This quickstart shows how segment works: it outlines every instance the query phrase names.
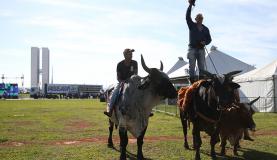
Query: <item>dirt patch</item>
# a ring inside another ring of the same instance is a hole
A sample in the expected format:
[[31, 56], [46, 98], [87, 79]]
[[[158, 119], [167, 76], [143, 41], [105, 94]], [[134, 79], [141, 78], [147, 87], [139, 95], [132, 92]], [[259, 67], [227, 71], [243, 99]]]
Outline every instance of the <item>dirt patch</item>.
[[259, 130], [251, 133], [250, 131], [251, 136], [252, 135], [257, 136], [273, 136], [277, 135], [277, 130], [272, 130], [270, 131], [266, 130], [268, 131], [263, 130]]
[[[75, 140], [68, 140], [53, 142], [49, 143], [51, 146], [51, 144], [54, 145], [71, 145], [83, 143], [106, 143], [107, 141], [107, 137], [105, 136], [98, 136], [100, 137], [87, 138]], [[114, 138], [114, 140], [113, 138], [114, 142], [119, 142], [119, 138]]]
[[[22, 142], [8, 141], [1, 143], [0, 142], [0, 147], [11, 146], [18, 147], [26, 145], [38, 144], [43, 145], [76, 145], [84, 143], [107, 143], [108, 137], [106, 136], [97, 136], [99, 137], [85, 138], [81, 139], [63, 140], [48, 142]], [[183, 138], [185, 137], [179, 136], [146, 136], [144, 140], [145, 142], [149, 142], [168, 141], [183, 141]], [[253, 138], [255, 138], [255, 136], [275, 136], [277, 135], [277, 130], [268, 131], [264, 131], [260, 130], [261, 131], [257, 131], [253, 134], [254, 136]], [[129, 144], [134, 144], [137, 142], [136, 138], [130, 137], [129, 138]], [[116, 144], [119, 144], [120, 140], [118, 136], [114, 136], [113, 138], [113, 142]], [[80, 125], [81, 128], [84, 127], [88, 126], [86, 125], [83, 126], [83, 122], [81, 125], [79, 123], [75, 124], [74, 122], [74, 125]]]
[[6, 141], [8, 142], [0, 143], [0, 147], [19, 147], [23, 146], [27, 144], [27, 142], [20, 142], [10, 141]]
[[25, 143], [16, 142], [12, 142], [12, 145], [15, 146], [23, 146], [24, 144]]
[[[83, 143], [107, 143], [108, 137], [104, 136], [102, 136], [98, 137], [88, 138], [76, 140], [68, 140], [53, 142], [49, 143], [49, 145], [75, 145]], [[146, 142], [150, 142], [166, 140], [168, 141], [173, 140], [173, 141], [177, 140], [181, 140], [184, 138], [182, 137], [174, 137], [166, 136], [162, 136], [160, 137], [147, 137], [143, 140]], [[136, 138], [129, 138], [129, 144], [134, 144], [138, 141], [137, 140]], [[120, 140], [119, 137], [113, 137], [113, 141], [115, 144], [119, 144]]]

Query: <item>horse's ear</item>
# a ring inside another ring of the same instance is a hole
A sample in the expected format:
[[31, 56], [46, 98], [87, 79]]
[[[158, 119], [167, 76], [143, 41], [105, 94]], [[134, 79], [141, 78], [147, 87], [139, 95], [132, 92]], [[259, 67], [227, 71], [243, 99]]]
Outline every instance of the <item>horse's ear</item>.
[[230, 85], [232, 89], [236, 89], [240, 88], [240, 85], [236, 83], [232, 82], [231, 81]]

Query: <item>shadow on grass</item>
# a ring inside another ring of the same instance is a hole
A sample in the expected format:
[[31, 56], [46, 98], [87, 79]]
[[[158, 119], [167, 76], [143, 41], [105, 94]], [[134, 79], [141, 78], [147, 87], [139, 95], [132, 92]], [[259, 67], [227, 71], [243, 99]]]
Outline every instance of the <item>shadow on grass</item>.
[[239, 150], [243, 152], [242, 158], [243, 156], [245, 159], [258, 160], [274, 160], [274, 159], [276, 160], [277, 158], [277, 154], [270, 153], [261, 151], [259, 151], [251, 149], [244, 148]]
[[[270, 153], [261, 151], [259, 151], [251, 149], [243, 148], [241, 148], [240, 147], [239, 152], [242, 152], [242, 155], [236, 156], [232, 155], [228, 155], [220, 156], [218, 152], [217, 154], [217, 160], [275, 160], [275, 159], [277, 160], [277, 154]], [[211, 154], [206, 151], [201, 150], [201, 153], [206, 155], [211, 156], [209, 155]]]
[[[127, 150], [126, 153], [127, 159], [130, 160], [137, 160], [137, 157], [135, 156], [138, 156], [132, 153]], [[109, 147], [112, 149], [118, 152], [120, 152], [120, 150], [114, 147]], [[153, 160], [149, 158], [145, 158], [144, 156], [144, 160]]]

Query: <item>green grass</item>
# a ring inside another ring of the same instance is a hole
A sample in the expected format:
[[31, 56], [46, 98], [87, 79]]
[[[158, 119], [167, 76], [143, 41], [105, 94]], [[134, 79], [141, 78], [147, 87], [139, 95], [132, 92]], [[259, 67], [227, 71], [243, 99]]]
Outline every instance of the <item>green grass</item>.
[[[119, 142], [115, 141], [116, 150], [110, 149], [106, 147], [106, 138], [108, 135], [108, 122], [106, 116], [103, 114], [106, 104], [95, 100], [0, 100], [0, 159], [10, 160], [42, 160], [49, 159], [53, 160], [68, 159], [101, 159], [105, 160], [118, 159], [119, 155]], [[145, 157], [152, 159], [166, 160], [171, 159], [193, 159], [194, 155], [194, 151], [184, 149], [183, 146], [182, 135], [183, 135], [180, 121], [178, 117], [170, 116], [156, 112], [150, 120], [143, 149]], [[242, 149], [238, 152], [240, 156], [233, 158], [231, 149], [227, 148], [227, 157], [218, 159], [237, 159], [266, 160], [277, 159], [277, 114], [269, 113], [259, 113], [254, 115], [257, 126], [257, 132], [251, 135], [255, 140], [254, 142], [244, 141], [241, 142]], [[203, 133], [203, 145], [201, 149], [201, 155], [202, 159], [210, 159], [209, 154], [209, 138]], [[59, 142], [87, 139], [90, 138], [101, 138], [105, 140], [95, 142], [89, 141], [85, 141], [81, 143], [66, 145]], [[129, 141], [128, 150], [131, 160], [136, 154], [136, 144]], [[158, 138], [161, 137], [175, 137], [176, 139], [155, 140], [149, 141], [150, 138]], [[118, 140], [118, 131], [114, 131], [114, 138]], [[216, 152], [219, 153], [219, 146], [216, 146]], [[191, 133], [188, 137], [191, 145]]]
[[29, 94], [25, 93], [19, 93], [19, 98], [30, 98], [30, 94], [28, 93]]

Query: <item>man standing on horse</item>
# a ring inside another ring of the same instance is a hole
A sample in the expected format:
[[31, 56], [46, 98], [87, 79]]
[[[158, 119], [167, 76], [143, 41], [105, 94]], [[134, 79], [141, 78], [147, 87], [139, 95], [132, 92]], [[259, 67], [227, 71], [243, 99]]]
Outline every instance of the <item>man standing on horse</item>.
[[107, 111], [104, 111], [104, 114], [111, 118], [112, 114], [112, 113], [117, 100], [119, 98], [120, 92], [121, 89], [126, 81], [133, 75], [137, 75], [138, 73], [138, 66], [137, 62], [138, 61], [132, 60], [132, 53], [136, 50], [132, 49], [126, 48], [123, 53], [125, 59], [118, 63], [117, 66], [117, 79], [119, 82], [115, 88], [112, 94], [112, 95]]
[[186, 19], [189, 30], [189, 47], [187, 57], [189, 61], [189, 70], [190, 82], [192, 83], [197, 80], [195, 75], [195, 71], [196, 59], [199, 70], [199, 79], [203, 79], [203, 73], [200, 71], [204, 70], [205, 58], [205, 52], [204, 48], [206, 44], [207, 45], [211, 42], [211, 38], [209, 30], [206, 26], [202, 24], [203, 20], [203, 15], [199, 13], [199, 14], [196, 15], [195, 20], [197, 22], [193, 22], [191, 16], [191, 9], [195, 2], [195, 0], [188, 0], [189, 4], [189, 6], [186, 13]]

